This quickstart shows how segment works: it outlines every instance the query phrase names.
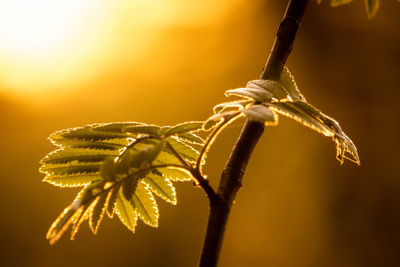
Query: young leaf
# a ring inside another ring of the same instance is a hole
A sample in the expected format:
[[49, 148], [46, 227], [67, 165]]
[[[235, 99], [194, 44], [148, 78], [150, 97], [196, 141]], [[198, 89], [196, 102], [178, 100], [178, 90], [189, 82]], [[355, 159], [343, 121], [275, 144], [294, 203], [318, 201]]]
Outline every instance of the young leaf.
[[280, 101], [286, 99], [288, 96], [288, 92], [281, 86], [279, 82], [271, 80], [266, 80], [262, 79], [260, 80], [255, 80], [248, 82], [247, 86], [248, 90], [256, 90], [260, 92], [263, 92], [263, 94], [257, 94], [263, 99], [259, 100], [255, 100], [258, 102], [265, 102], [270, 101], [272, 97], [273, 98]]
[[138, 182], [138, 177], [134, 176], [130, 176], [132, 177], [128, 177], [123, 184], [122, 187], [123, 194], [126, 200], [131, 201], [133, 193], [136, 189]]
[[307, 101], [304, 97], [300, 92], [294, 79], [294, 78], [287, 67], [285, 66], [284, 65], [280, 78], [280, 82], [281, 84], [289, 95], [292, 100], [297, 101]]
[[50, 164], [45, 164], [40, 167], [39, 171], [48, 175], [60, 175], [81, 174], [86, 174], [86, 173], [90, 174], [94, 173], [99, 172], [101, 166], [101, 162], [85, 162], [71, 161], [66, 163]]
[[47, 233], [46, 238], [47, 239], [49, 240], [50, 244], [54, 244], [62, 235], [68, 228], [72, 223], [73, 219], [78, 216], [79, 216], [76, 209], [72, 208], [72, 206], [70, 206], [64, 209], [64, 210], [59, 216], [53, 223]]
[[269, 104], [269, 107], [281, 114], [287, 116], [320, 133], [332, 137], [336, 144], [337, 154], [338, 160], [343, 164], [343, 158], [347, 158], [345, 155], [347, 151], [351, 156], [350, 160], [354, 161], [356, 164], [360, 164], [360, 162], [356, 148], [352, 141], [344, 133], [337, 122], [309, 104], [301, 101], [294, 102], [273, 103]]
[[165, 136], [168, 136], [176, 134], [181, 134], [196, 131], [198, 131], [202, 129], [203, 122], [193, 121], [189, 122], [187, 122], [180, 124], [179, 124], [166, 130], [164, 133]]
[[254, 101], [250, 100], [235, 100], [237, 101], [233, 101], [221, 103], [213, 107], [213, 112], [216, 113], [220, 113], [225, 111], [228, 109], [233, 109], [238, 110], [236, 109], [244, 108], [251, 104]]
[[81, 187], [89, 184], [94, 181], [98, 181], [102, 180], [102, 176], [98, 173], [75, 173], [77, 174], [61, 175], [47, 175], [42, 181], [47, 182], [55, 186], [64, 187]]
[[51, 134], [49, 138], [53, 143], [61, 145], [67, 145], [65, 139], [71, 139], [91, 141], [119, 140], [123, 140], [130, 136], [123, 132], [110, 132], [96, 131], [95, 129], [98, 125], [94, 125], [89, 125], [84, 127], [74, 128], [63, 130]]
[[183, 142], [185, 142], [190, 144], [203, 145], [205, 141], [202, 138], [195, 134], [191, 133], [182, 133], [184, 134], [179, 134], [179, 140]]
[[278, 116], [272, 111], [267, 107], [263, 105], [255, 105], [248, 108], [244, 109], [241, 110], [242, 113], [246, 115], [248, 119], [262, 123], [266, 125], [276, 125], [278, 121]]
[[174, 205], [175, 205], [177, 201], [175, 189], [171, 182], [166, 178], [161, 175], [157, 175], [153, 173], [149, 173], [142, 181], [150, 188], [152, 192], [153, 192], [158, 196], [162, 198], [166, 201]]
[[123, 129], [124, 131], [124, 132], [132, 134], [147, 134], [153, 136], [159, 136], [160, 127], [155, 125], [137, 125], [135, 126], [128, 126]]
[[89, 219], [89, 225], [91, 229], [94, 234], [97, 234], [98, 229], [102, 219], [104, 216], [105, 211], [107, 208], [107, 200], [109, 200], [109, 194], [102, 194], [102, 195], [96, 198], [94, 206], [91, 210], [91, 213]]
[[124, 196], [123, 197], [122, 189], [120, 189], [118, 194], [117, 195], [115, 206], [115, 212], [120, 220], [130, 231], [134, 232], [137, 222], [138, 215], [135, 209], [132, 205], [130, 201], [126, 200]]
[[171, 167], [167, 168], [158, 168], [156, 173], [158, 172], [163, 176], [168, 179], [174, 181], [188, 181], [192, 180], [192, 176], [190, 172], [184, 169], [179, 169]]
[[110, 190], [108, 198], [109, 198], [108, 203], [108, 205], [106, 209], [107, 215], [110, 217], [108, 218], [112, 218], [114, 213], [117, 199], [119, 190], [120, 190], [120, 186], [116, 186]]
[[172, 137], [170, 138], [168, 138], [167, 141], [184, 159], [189, 161], [190, 162], [195, 162], [199, 153], [197, 150], [188, 144], [186, 144]]
[[114, 160], [115, 159], [110, 157], [105, 160], [101, 166], [100, 169], [101, 176], [107, 181], [112, 181], [110, 182], [116, 181], [117, 172], [116, 167], [116, 165]]
[[137, 187], [131, 201], [132, 205], [134, 206], [139, 217], [144, 223], [150, 226], [154, 227], [158, 227], [158, 219], [159, 215], [157, 205], [153, 196], [145, 184], [141, 183], [138, 183]]
[[268, 91], [261, 88], [237, 88], [239, 89], [235, 89], [227, 90], [225, 93], [226, 96], [237, 96], [242, 97], [259, 102], [263, 102], [272, 97], [272, 94], [268, 92]]
[[112, 156], [117, 157], [120, 153], [117, 151], [101, 150], [97, 149], [79, 148], [72, 148], [66, 147], [68, 148], [59, 149], [53, 152], [49, 153], [46, 157], [41, 160], [41, 164], [54, 164], [58, 163], [79, 162], [97, 162], [105, 160], [108, 157]]
[[94, 131], [99, 132], [118, 133], [120, 133], [126, 135], [124, 131], [125, 128], [131, 126], [146, 125], [146, 124], [138, 122], [114, 122], [110, 123], [99, 123], [91, 125]]

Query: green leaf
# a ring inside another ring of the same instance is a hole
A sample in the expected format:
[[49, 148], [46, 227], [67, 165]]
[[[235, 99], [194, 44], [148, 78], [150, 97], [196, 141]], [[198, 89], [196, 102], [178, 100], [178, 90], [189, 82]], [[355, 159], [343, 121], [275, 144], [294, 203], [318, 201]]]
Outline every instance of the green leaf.
[[141, 125], [146, 125], [146, 124], [138, 122], [113, 122], [111, 123], [100, 123], [91, 125], [94, 131], [99, 132], [119, 133], [126, 135], [125, 131], [123, 130], [127, 127]]
[[196, 131], [198, 131], [202, 129], [203, 122], [195, 121], [190, 121], [192, 122], [187, 122], [179, 124], [168, 129], [164, 132], [165, 137], [166, 136], [168, 136], [176, 134], [181, 134]]
[[246, 115], [248, 119], [262, 123], [266, 125], [276, 125], [278, 121], [278, 116], [272, 111], [267, 107], [263, 105], [255, 105], [248, 108], [244, 109], [241, 110], [242, 113]]
[[168, 202], [175, 205], [177, 201], [175, 189], [171, 182], [166, 178], [161, 175], [157, 175], [153, 173], [149, 173], [142, 181], [151, 189], [151, 191]]
[[94, 204], [93, 203], [93, 207], [91, 210], [89, 220], [89, 224], [90, 228], [94, 234], [97, 234], [99, 226], [103, 217], [104, 217], [105, 210], [107, 209], [107, 204], [108, 194], [103, 193], [101, 196], [97, 197]]
[[205, 141], [202, 138], [195, 134], [191, 133], [184, 133], [179, 135], [179, 140], [183, 142], [189, 143], [190, 144], [203, 145]]
[[[332, 137], [336, 144], [337, 153], [337, 157], [340, 162], [343, 163], [343, 159], [346, 158], [360, 165], [360, 162], [356, 147], [351, 140], [342, 130], [337, 121], [329, 117], [308, 103], [301, 101], [296, 101], [294, 102], [271, 103], [267, 105], [277, 112], [291, 118], [312, 129], [326, 136]], [[346, 156], [346, 153], [349, 153], [350, 157]]]
[[255, 80], [248, 82], [247, 86], [248, 90], [256, 90], [260, 92], [263, 92], [263, 94], [257, 94], [263, 99], [259, 100], [254, 99], [255, 101], [260, 102], [265, 102], [269, 101], [273, 98], [277, 100], [282, 100], [287, 98], [288, 96], [288, 92], [281, 86], [279, 82], [272, 80], [267, 80], [261, 79], [259, 80]]
[[365, 5], [368, 17], [370, 19], [375, 16], [379, 8], [379, 0], [365, 0]]
[[124, 128], [124, 132], [131, 134], [147, 134], [153, 136], [159, 136], [160, 127], [155, 125], [138, 125], [134, 126], [128, 126]]
[[163, 140], [158, 142], [154, 145], [149, 147], [146, 151], [145, 159], [149, 164], [153, 162], [164, 149], [166, 145], [166, 142]]
[[105, 160], [101, 166], [100, 169], [101, 176], [107, 181], [112, 181], [110, 182], [116, 181], [117, 170], [116, 169], [116, 164], [113, 157], [112, 159], [111, 157]]
[[[138, 123], [125, 123], [95, 124], [84, 127], [64, 130], [51, 135], [51, 141], [61, 148], [45, 156], [41, 161], [40, 171], [46, 174], [44, 181], [62, 187], [84, 187], [78, 194], [75, 200], [58, 218], [50, 229], [48, 235], [51, 244], [56, 242], [70, 225], [72, 225], [71, 240], [76, 235], [82, 222], [88, 219], [91, 230], [96, 233], [105, 212], [111, 217], [115, 211], [123, 224], [133, 232], [139, 217], [147, 224], [157, 227], [158, 221], [158, 209], [151, 190], [170, 203], [175, 204], [176, 200], [175, 190], [169, 179], [165, 178], [162, 173], [153, 169], [154, 173], [150, 173], [150, 168], [154, 168], [154, 164], [164, 164], [183, 165], [166, 146], [167, 139], [174, 146], [180, 155], [187, 160], [194, 161], [198, 153], [196, 149], [192, 147], [192, 143], [201, 144], [205, 141], [191, 132], [198, 130], [202, 123], [197, 122], [190, 122], [171, 127], [162, 127]], [[190, 180], [190, 174], [175, 171], [175, 180]], [[165, 139], [163, 132], [172, 135]], [[146, 176], [146, 183], [142, 182]]]
[[138, 183], [138, 185], [132, 198], [131, 202], [136, 209], [136, 211], [140, 219], [146, 224], [153, 227], [158, 227], [158, 219], [159, 215], [157, 205], [154, 198], [152, 194], [146, 186], [142, 183]]
[[281, 85], [283, 86], [290, 97], [292, 101], [294, 100], [303, 101], [307, 101], [304, 97], [300, 92], [294, 79], [294, 78], [287, 67], [285, 65], [284, 67], [281, 74], [280, 81]]
[[107, 214], [110, 218], [112, 218], [114, 213], [117, 199], [119, 190], [120, 190], [120, 186], [116, 186], [110, 190], [109, 195], [109, 202], [106, 210]]
[[199, 153], [197, 150], [188, 144], [186, 144], [172, 137], [170, 138], [168, 138], [167, 141], [184, 159], [189, 161], [190, 162], [195, 162]]
[[125, 198], [126, 200], [131, 201], [133, 193], [135, 190], [137, 186], [138, 182], [138, 177], [136, 176], [130, 176], [130, 177], [126, 179], [122, 186], [122, 190]]
[[46, 176], [42, 181], [47, 182], [55, 186], [64, 187], [81, 187], [89, 184], [92, 182], [96, 181], [100, 181], [102, 178], [100, 174], [98, 173], [86, 173], [82, 174], [80, 173], [76, 173], [78, 174], [60, 175], [50, 175]]
[[123, 197], [122, 189], [120, 189], [118, 194], [117, 195], [115, 207], [115, 212], [120, 220], [130, 231], [134, 232], [137, 224], [137, 221], [138, 215], [135, 209], [132, 205], [130, 201], [126, 200], [124, 196]]
[[184, 169], [179, 169], [171, 167], [168, 168], [158, 168], [156, 173], [155, 171], [155, 173], [159, 175], [158, 172], [163, 176], [168, 179], [174, 181], [188, 181], [192, 180], [192, 176], [189, 171], [188, 171]]
[[48, 175], [60, 175], [81, 174], [89, 174], [96, 173], [100, 172], [101, 162], [86, 162], [70, 161], [72, 162], [53, 164], [45, 164], [40, 167], [39, 171]]
[[59, 216], [53, 223], [47, 233], [46, 237], [49, 241], [51, 245], [58, 241], [59, 239], [72, 223], [73, 219], [80, 215], [78, 213], [77, 215], [77, 210], [72, 208], [71, 206], [68, 207], [64, 209], [64, 210]]
[[50, 135], [49, 139], [56, 144], [64, 145], [64, 139], [73, 139], [91, 141], [120, 140], [120, 139], [124, 140], [126, 138], [131, 136], [123, 132], [106, 132], [93, 130], [99, 125], [94, 125], [89, 125], [84, 127], [74, 128], [63, 130], [56, 132]]
[[334, 7], [342, 5], [347, 4], [354, 1], [355, 0], [331, 0], [330, 5]]
[[84, 148], [70, 148], [68, 147], [63, 149], [59, 149], [55, 151], [50, 153], [44, 158], [41, 161], [42, 164], [55, 164], [59, 163], [78, 162], [97, 162], [102, 161], [111, 156], [118, 156], [120, 152], [116, 151], [103, 150]]
[[105, 150], [119, 150], [128, 145], [129, 141], [126, 139], [115, 139], [99, 141], [82, 140], [76, 139], [70, 139], [64, 138], [66, 139], [61, 139], [54, 142], [57, 145], [65, 147], [84, 148], [100, 149]]

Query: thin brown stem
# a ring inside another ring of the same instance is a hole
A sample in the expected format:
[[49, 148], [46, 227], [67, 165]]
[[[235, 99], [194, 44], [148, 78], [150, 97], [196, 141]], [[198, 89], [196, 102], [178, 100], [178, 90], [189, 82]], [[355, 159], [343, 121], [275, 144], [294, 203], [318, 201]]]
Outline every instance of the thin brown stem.
[[[247, 121], [244, 126], [228, 160], [224, 170], [222, 174], [216, 198], [210, 201], [210, 212], [206, 235], [200, 261], [200, 267], [213, 267], [217, 265], [222, 244], [224, 234], [232, 205], [237, 193], [241, 186], [244, 173], [251, 155], [256, 145], [264, 130], [264, 125], [260, 123], [252, 121]], [[273, 47], [263, 71], [261, 75], [261, 79], [279, 80], [283, 68], [292, 49], [294, 40], [304, 14], [308, 0], [289, 0], [288, 6], [282, 21], [279, 27]]]
[[203, 176], [198, 169], [192, 166], [181, 157], [181, 156], [170, 143], [167, 142], [167, 146], [169, 149], [175, 156], [188, 170], [197, 182], [199, 186], [203, 189], [209, 199], [214, 199], [216, 195], [215, 191], [209, 183], [209, 181], [205, 178]]

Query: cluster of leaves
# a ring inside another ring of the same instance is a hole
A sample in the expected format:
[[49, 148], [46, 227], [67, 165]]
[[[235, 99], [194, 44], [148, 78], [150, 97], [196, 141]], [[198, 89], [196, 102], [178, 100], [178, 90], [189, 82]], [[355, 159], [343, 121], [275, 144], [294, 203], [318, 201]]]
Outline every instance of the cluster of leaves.
[[[267, 80], [254, 80], [249, 82], [246, 87], [226, 91], [226, 95], [240, 97], [239, 100], [222, 103], [214, 107], [214, 114], [205, 122], [186, 122], [172, 127], [168, 126], [163, 127], [134, 122], [94, 124], [83, 127], [64, 130], [54, 133], [48, 138], [59, 148], [42, 159], [40, 171], [46, 174], [44, 181], [56, 186], [65, 187], [82, 187], [76, 198], [53, 223], [48, 232], [47, 237], [51, 244], [55, 243], [72, 224], [71, 240], [75, 236], [82, 222], [88, 219], [91, 230], [96, 234], [103, 217], [107, 213], [110, 218], [115, 214], [128, 229], [134, 232], [138, 219], [151, 226], [157, 227], [159, 214], [153, 193], [171, 204], [177, 204], [176, 193], [172, 181], [189, 181], [193, 179], [203, 186], [206, 181], [202, 174], [202, 166], [206, 155], [211, 145], [221, 131], [234, 120], [243, 116], [266, 125], [276, 125], [278, 121], [278, 114], [289, 117], [314, 130], [333, 139], [336, 143], [337, 157], [342, 164], [345, 157], [359, 164], [359, 159], [356, 148], [353, 143], [344, 133], [337, 122], [309, 104], [299, 90], [289, 70], [285, 66], [279, 81]], [[202, 131], [210, 131], [205, 141], [195, 132]]]
[[[379, 8], [380, 1], [378, 0], [364, 0], [365, 4], [366, 11], [369, 19], [370, 19], [375, 16]], [[353, 2], [355, 0], [331, 0], [330, 3], [331, 6], [335, 7]], [[317, 0], [319, 4], [320, 2], [321, 4], [322, 0]], [[399, 1], [400, 3], [400, 0], [398, 0]]]
[[[359, 159], [356, 148], [353, 143], [344, 133], [337, 122], [309, 104], [299, 90], [289, 70], [285, 66], [279, 81], [267, 80], [255, 80], [248, 83], [246, 88], [240, 88], [226, 91], [226, 96], [238, 96], [239, 100], [222, 103], [214, 107], [214, 114], [205, 122], [186, 122], [172, 127], [168, 126], [163, 127], [134, 122], [96, 124], [54, 132], [49, 138], [59, 148], [42, 159], [40, 171], [46, 174], [44, 181], [56, 186], [65, 187], [83, 187], [75, 199], [61, 214], [50, 227], [47, 236], [51, 244], [55, 243], [72, 224], [71, 240], [75, 236], [82, 222], [88, 220], [92, 233], [97, 233], [101, 221], [106, 212], [110, 218], [115, 214], [128, 229], [134, 232], [138, 218], [148, 225], [157, 227], [159, 214], [153, 193], [171, 204], [176, 204], [176, 193], [172, 181], [188, 181], [194, 179], [198, 182], [205, 181], [201, 168], [209, 148], [220, 132], [235, 119], [243, 116], [267, 125], [276, 125], [278, 121], [278, 114], [289, 117], [318, 132], [333, 139], [336, 143], [337, 157], [342, 164], [345, 157], [359, 164]], [[208, 131], [212, 129], [205, 141], [195, 133], [201, 130]]]
[[246, 117], [251, 120], [257, 121], [266, 125], [276, 125], [278, 122], [278, 114], [289, 117], [314, 130], [324, 135], [332, 138], [336, 144], [337, 158], [343, 164], [344, 157], [358, 164], [360, 163], [356, 148], [353, 143], [342, 130], [337, 121], [329, 117], [308, 103], [305, 98], [300, 92], [288, 68], [284, 67], [279, 81], [267, 80], [254, 80], [249, 82], [246, 88], [239, 88], [226, 91], [226, 96], [236, 96], [241, 98], [239, 100], [222, 103], [214, 107], [214, 115], [209, 118], [205, 125], [221, 120], [229, 120], [241, 115]]
[[73, 239], [83, 221], [88, 220], [92, 233], [97, 233], [100, 223], [106, 212], [110, 218], [115, 213], [124, 225], [134, 233], [138, 218], [146, 224], [154, 227], [158, 225], [159, 212], [153, 194], [172, 204], [177, 204], [175, 189], [171, 181], [187, 181], [193, 178], [192, 174], [199, 155], [198, 147], [204, 145], [204, 140], [194, 133], [202, 129], [203, 122], [189, 122], [170, 127], [163, 127], [133, 122], [121, 123], [94, 124], [79, 128], [69, 129], [53, 133], [49, 138], [59, 148], [42, 159], [40, 171], [46, 174], [44, 181], [59, 187], [83, 187], [72, 204], [67, 207], [52, 225], [48, 232], [47, 237], [51, 244], [57, 241], [66, 230], [72, 225], [71, 239]]

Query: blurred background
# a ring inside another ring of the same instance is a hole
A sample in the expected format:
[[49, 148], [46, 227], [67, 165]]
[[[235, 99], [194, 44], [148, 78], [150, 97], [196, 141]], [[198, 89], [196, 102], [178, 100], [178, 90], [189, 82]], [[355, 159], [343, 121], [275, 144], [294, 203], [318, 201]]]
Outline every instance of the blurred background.
[[[258, 77], [266, 60], [287, 1], [269, 0], [201, 0], [136, 0], [130, 1], [82, 0], [54, 1], [0, 0], [0, 176], [2, 187], [0, 195], [0, 266], [195, 266], [201, 249], [208, 215], [208, 204], [204, 194], [190, 183], [177, 183], [178, 205], [174, 207], [158, 199], [160, 210], [159, 229], [153, 229], [140, 222], [135, 234], [131, 234], [117, 219], [105, 219], [97, 236], [93, 236], [86, 222], [73, 242], [66, 235], [52, 247], [45, 239], [46, 231], [56, 217], [73, 199], [78, 189], [61, 189], [41, 182], [43, 175], [38, 172], [40, 158], [55, 148], [46, 138], [53, 131], [97, 122], [138, 121], [170, 126], [183, 121], [207, 119], [214, 104], [225, 101], [224, 90], [246, 85], [247, 81]], [[400, 266], [400, 141], [399, 106], [400, 88], [400, 5], [395, 1], [383, 1], [376, 17], [368, 22], [363, 1], [358, 0], [341, 8], [331, 8], [326, 0], [321, 6], [311, 0], [288, 64], [300, 88], [309, 102], [337, 120], [359, 148], [361, 167], [346, 161], [342, 167], [335, 158], [335, 147], [332, 141], [290, 120], [281, 117], [279, 127], [267, 128], [251, 160], [229, 222], [219, 266]], [[208, 158], [207, 174], [213, 185], [218, 185], [219, 175], [242, 126], [240, 121], [223, 133]]]

